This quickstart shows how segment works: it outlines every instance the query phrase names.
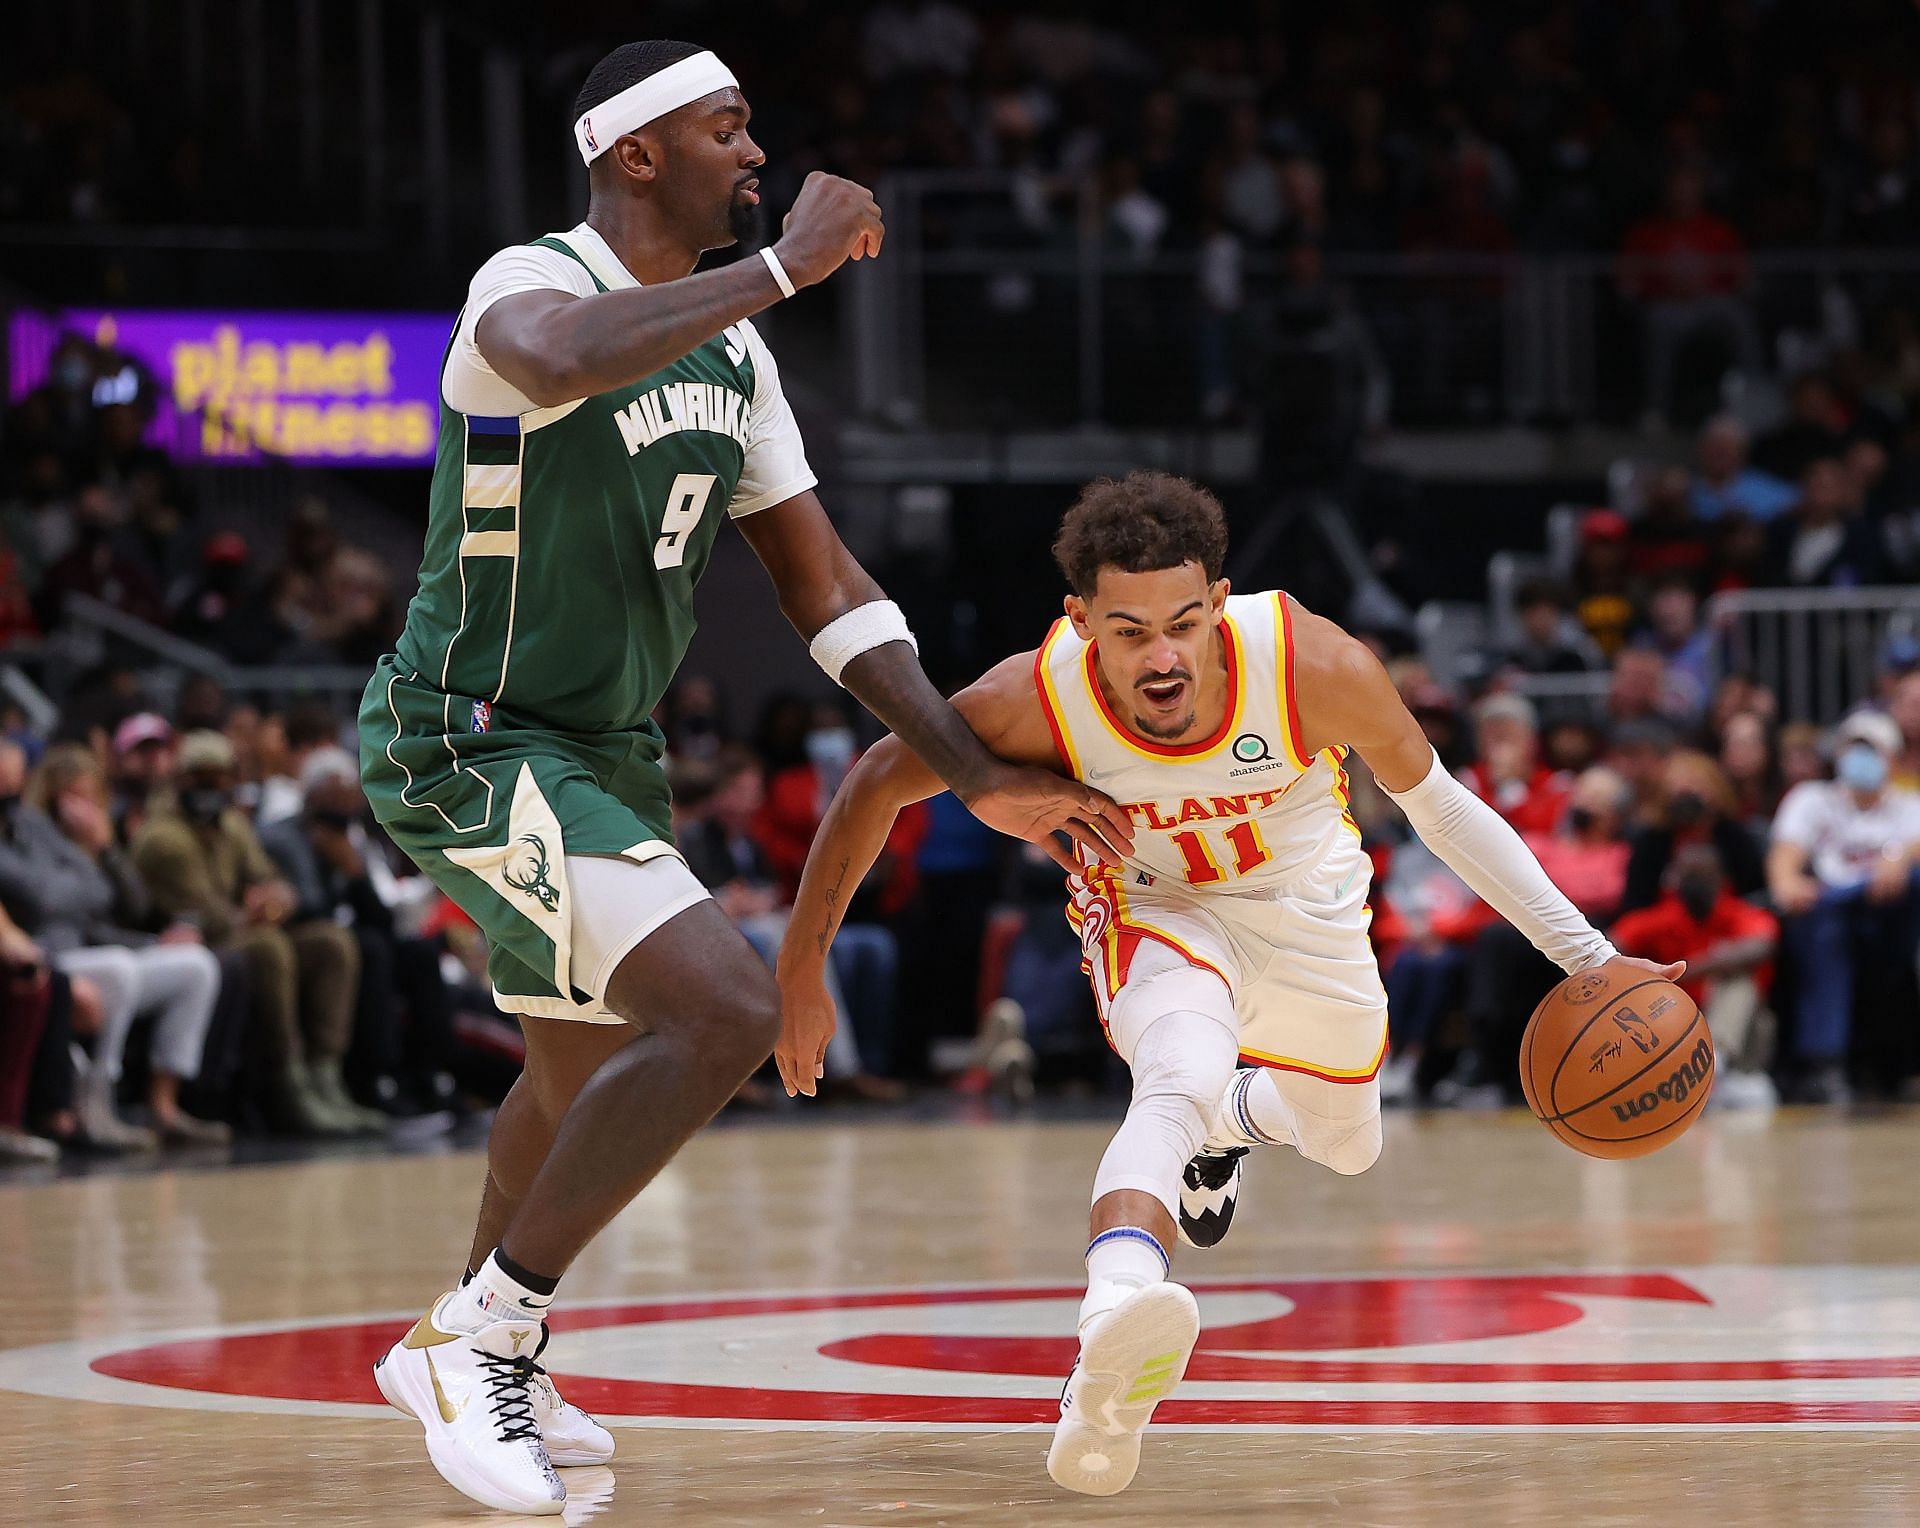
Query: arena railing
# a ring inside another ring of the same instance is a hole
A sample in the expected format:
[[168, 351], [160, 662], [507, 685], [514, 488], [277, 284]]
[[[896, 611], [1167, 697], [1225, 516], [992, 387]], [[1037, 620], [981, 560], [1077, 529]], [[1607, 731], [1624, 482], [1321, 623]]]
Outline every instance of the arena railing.
[[1844, 589], [1733, 590], [1714, 596], [1707, 609], [1713, 636], [1714, 677], [1738, 675], [1765, 685], [1778, 697], [1781, 719], [1830, 725], [1874, 695], [1887, 640], [1897, 636], [1920, 636], [1920, 587], [1893, 586]]
[[[947, 429], [1163, 424], [1195, 415], [1213, 389], [1276, 423], [1313, 419], [1357, 389], [1390, 392], [1392, 422], [1403, 428], [1592, 423], [1637, 426], [1648, 411], [1648, 309], [1623, 293], [1623, 264], [1613, 251], [1484, 255], [1441, 252], [1324, 253], [1325, 292], [1305, 303], [1285, 252], [1219, 244], [1191, 250], [1136, 252], [1108, 221], [1095, 184], [1007, 172], [894, 173], [877, 187], [889, 227], [887, 258], [850, 267], [842, 320], [847, 348], [857, 359], [852, 403], [861, 416], [902, 426]], [[1890, 297], [1920, 298], [1920, 255], [1912, 251], [1819, 249], [1757, 251], [1740, 259], [1737, 307], [1755, 345], [1746, 358], [1760, 374], [1792, 371], [1861, 333], [1873, 308]], [[1704, 319], [1676, 343], [1672, 410], [1692, 418], [1718, 405], [1722, 375], [1739, 364], [1741, 343]]]
[[213, 678], [231, 697], [273, 702], [304, 695], [336, 698], [357, 696], [365, 687], [371, 670], [357, 665], [239, 665], [208, 648], [186, 640], [90, 596], [74, 594], [63, 599], [61, 624], [42, 642], [38, 656], [42, 685], [54, 695], [65, 693], [79, 676], [107, 662], [125, 663], [139, 674], [148, 702], [169, 711], [178, 688], [189, 675]]

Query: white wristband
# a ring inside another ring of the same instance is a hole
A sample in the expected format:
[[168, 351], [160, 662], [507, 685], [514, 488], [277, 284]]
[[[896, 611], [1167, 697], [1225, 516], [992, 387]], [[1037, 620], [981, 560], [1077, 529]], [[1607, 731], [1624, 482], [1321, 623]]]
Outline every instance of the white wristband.
[[895, 641], [904, 641], [918, 654], [917, 641], [899, 607], [891, 600], [879, 600], [855, 608], [836, 618], [814, 636], [810, 644], [810, 654], [835, 683], [840, 683], [843, 670], [855, 657], [876, 647]]
[[771, 246], [762, 246], [759, 253], [785, 298], [791, 298], [796, 295], [796, 288], [774, 250]]

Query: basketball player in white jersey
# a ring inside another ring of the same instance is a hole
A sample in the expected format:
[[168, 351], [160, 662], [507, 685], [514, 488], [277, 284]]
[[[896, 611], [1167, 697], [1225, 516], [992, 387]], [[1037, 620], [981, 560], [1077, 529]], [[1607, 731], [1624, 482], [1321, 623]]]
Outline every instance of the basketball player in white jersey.
[[[1347, 754], [1356, 750], [1431, 849], [1569, 974], [1613, 957], [1616, 951], [1552, 885], [1511, 827], [1445, 770], [1370, 649], [1280, 592], [1233, 596], [1221, 573], [1228, 537], [1219, 503], [1200, 487], [1162, 473], [1091, 484], [1065, 517], [1054, 553], [1074, 592], [1042, 646], [998, 665], [953, 702], [986, 744], [1001, 757], [1060, 770], [1108, 793], [1130, 814], [1136, 839], [1123, 864], [1086, 862], [1067, 884], [1106, 1037], [1133, 1072], [1132, 1102], [1095, 1175], [1079, 1360], [1066, 1388], [1047, 1467], [1057, 1484], [1086, 1494], [1111, 1495], [1133, 1479], [1143, 1427], [1183, 1374], [1200, 1329], [1195, 1297], [1166, 1278], [1176, 1228], [1192, 1245], [1213, 1246], [1227, 1230], [1247, 1149], [1282, 1144], [1345, 1175], [1366, 1171], [1382, 1149], [1377, 1076], [1386, 1048], [1386, 998], [1368, 938], [1370, 865], [1347, 807]], [[901, 808], [942, 788], [932, 771], [890, 737], [866, 754], [845, 781], [814, 842], [780, 962], [784, 1030], [775, 1054], [788, 1090], [811, 1094], [836, 1017], [821, 975], [833, 932]]]

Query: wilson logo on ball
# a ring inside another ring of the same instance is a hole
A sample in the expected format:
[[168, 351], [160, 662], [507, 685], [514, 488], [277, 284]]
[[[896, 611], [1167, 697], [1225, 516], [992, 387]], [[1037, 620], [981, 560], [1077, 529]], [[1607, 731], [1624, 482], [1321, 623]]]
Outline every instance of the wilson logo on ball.
[[1617, 1119], [1623, 1122], [1638, 1118], [1659, 1107], [1664, 1102], [1681, 1103], [1708, 1078], [1712, 1068], [1713, 1058], [1710, 1043], [1703, 1037], [1689, 1055], [1671, 1075], [1657, 1085], [1626, 1101], [1612, 1104], [1612, 1111]]

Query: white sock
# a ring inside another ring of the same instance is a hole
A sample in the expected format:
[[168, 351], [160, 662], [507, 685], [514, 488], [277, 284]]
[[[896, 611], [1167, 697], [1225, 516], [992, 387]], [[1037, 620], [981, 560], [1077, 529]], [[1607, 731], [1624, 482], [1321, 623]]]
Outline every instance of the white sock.
[[1112, 1309], [1134, 1291], [1165, 1280], [1171, 1265], [1168, 1256], [1156, 1238], [1146, 1231], [1132, 1226], [1107, 1229], [1092, 1240], [1085, 1256], [1090, 1287], [1081, 1307], [1078, 1325], [1082, 1332], [1093, 1318]]
[[1297, 1137], [1293, 1111], [1275, 1085], [1269, 1069], [1247, 1067], [1237, 1072], [1225, 1092], [1208, 1146], [1217, 1150], [1232, 1146], [1297, 1145]]
[[554, 1296], [540, 1294], [514, 1279], [501, 1268], [496, 1254], [491, 1254], [472, 1278], [444, 1302], [438, 1322], [447, 1330], [468, 1333], [500, 1321], [544, 1322]]
[[1378, 1086], [1375, 1082], [1344, 1084], [1261, 1068], [1238, 1072], [1222, 1100], [1208, 1147], [1217, 1150], [1230, 1146], [1293, 1146], [1303, 1157], [1347, 1176], [1367, 1171], [1380, 1156], [1382, 1141]]

